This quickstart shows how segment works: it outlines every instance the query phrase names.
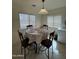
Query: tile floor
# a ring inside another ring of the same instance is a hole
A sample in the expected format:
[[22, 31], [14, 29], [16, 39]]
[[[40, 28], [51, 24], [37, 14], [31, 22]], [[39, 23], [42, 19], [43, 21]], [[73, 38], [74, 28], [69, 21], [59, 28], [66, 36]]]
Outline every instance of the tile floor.
[[[53, 41], [53, 55], [52, 52], [52, 47], [50, 47], [50, 54], [49, 52], [50, 56], [50, 59], [66, 59], [66, 44], [63, 44], [58, 42], [54, 40]], [[16, 44], [13, 44], [12, 49], [12, 59], [23, 59], [23, 55], [21, 55], [20, 50], [20, 46], [19, 42], [20, 44], [19, 40]], [[26, 56], [26, 59], [47, 59], [47, 56], [43, 53], [35, 54], [34, 51], [30, 51], [29, 55]]]

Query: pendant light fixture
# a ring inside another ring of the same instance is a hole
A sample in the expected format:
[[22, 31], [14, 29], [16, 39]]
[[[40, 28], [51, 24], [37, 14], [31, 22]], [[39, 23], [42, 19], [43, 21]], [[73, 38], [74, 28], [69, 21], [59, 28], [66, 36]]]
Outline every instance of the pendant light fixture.
[[48, 11], [44, 8], [44, 4], [45, 0], [42, 0], [43, 4], [43, 6], [39, 13], [40, 14], [48, 14]]

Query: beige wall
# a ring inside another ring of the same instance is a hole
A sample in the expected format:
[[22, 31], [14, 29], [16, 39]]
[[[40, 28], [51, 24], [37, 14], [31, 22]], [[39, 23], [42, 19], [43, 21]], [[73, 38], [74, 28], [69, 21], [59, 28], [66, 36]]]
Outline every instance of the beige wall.
[[41, 17], [42, 19], [41, 15], [36, 15], [36, 19], [35, 24], [36, 22], [36, 27], [42, 26], [41, 25]]
[[41, 25], [46, 24], [47, 24], [47, 15], [42, 15], [41, 18]]
[[66, 7], [62, 7], [60, 8], [59, 8], [52, 10], [49, 11], [49, 15], [66, 15]]
[[[19, 27], [19, 24], [18, 13], [20, 10], [20, 9], [17, 5], [13, 4], [12, 9], [12, 42], [15, 43], [18, 41], [18, 35], [17, 31]], [[15, 6], [16, 6], [16, 7], [15, 8]]]

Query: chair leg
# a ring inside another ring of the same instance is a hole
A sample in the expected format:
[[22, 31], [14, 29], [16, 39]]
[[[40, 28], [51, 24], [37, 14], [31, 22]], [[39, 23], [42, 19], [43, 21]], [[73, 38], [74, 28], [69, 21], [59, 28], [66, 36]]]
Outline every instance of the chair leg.
[[37, 53], [37, 45], [36, 43], [35, 53]]
[[24, 48], [24, 59], [26, 59], [26, 48]]
[[53, 53], [53, 39], [55, 38], [52, 38], [52, 55]]
[[23, 53], [23, 49], [21, 44], [21, 55]]
[[48, 49], [48, 59], [49, 59], [49, 47]]
[[52, 55], [53, 53], [53, 40], [52, 42]]

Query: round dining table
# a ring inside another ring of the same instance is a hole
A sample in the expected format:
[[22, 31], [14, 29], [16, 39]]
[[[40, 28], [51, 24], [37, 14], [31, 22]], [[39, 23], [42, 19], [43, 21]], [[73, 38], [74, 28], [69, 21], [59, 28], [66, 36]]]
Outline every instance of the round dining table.
[[[47, 39], [50, 33], [54, 31], [54, 30], [41, 29], [37, 29], [39, 30], [23, 30], [19, 31], [23, 34], [24, 39], [26, 37], [30, 38], [29, 39], [29, 43], [36, 42], [37, 46], [37, 49], [38, 47], [40, 44], [42, 40]], [[38, 49], [35, 50], [37, 51]], [[36, 52], [36, 53], [37, 53], [37, 52]]]

